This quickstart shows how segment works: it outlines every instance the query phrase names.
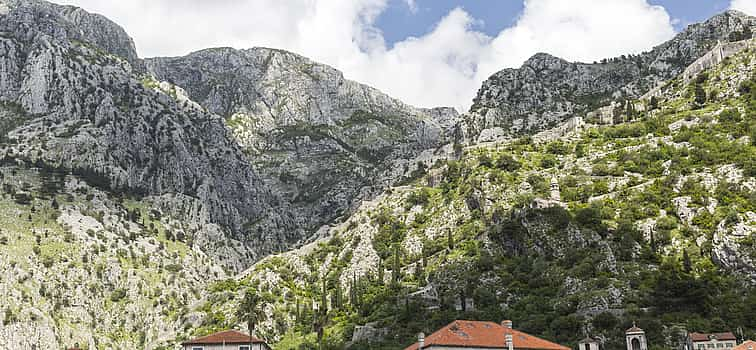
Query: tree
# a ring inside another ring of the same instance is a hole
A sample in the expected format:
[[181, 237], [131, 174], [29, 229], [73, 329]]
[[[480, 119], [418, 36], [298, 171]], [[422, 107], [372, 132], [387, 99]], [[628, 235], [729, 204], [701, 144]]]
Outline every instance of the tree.
[[652, 96], [649, 103], [649, 108], [650, 110], [654, 110], [658, 108], [658, 99], [656, 96]]
[[328, 311], [327, 306], [327, 284], [325, 279], [323, 279], [322, 284], [321, 306], [317, 316], [315, 317], [314, 327], [317, 334], [318, 345], [318, 349], [323, 349], [323, 343], [324, 329], [326, 325], [328, 319], [327, 318]]
[[692, 265], [691, 260], [688, 253], [687, 254], [687, 250], [683, 250], [683, 271], [687, 273], [690, 273], [692, 270]]
[[392, 280], [395, 285], [399, 282], [401, 276], [400, 275], [401, 270], [400, 261], [400, 252], [399, 245], [395, 243], [394, 248], [394, 253], [392, 271]]
[[423, 286], [425, 285], [425, 274], [423, 266], [422, 261], [418, 261], [415, 265], [415, 271], [414, 276], [418, 284], [418, 285]]
[[261, 298], [255, 292], [248, 288], [237, 312], [237, 317], [241, 320], [246, 321], [250, 335], [250, 348], [254, 347], [253, 346], [251, 339], [252, 334], [257, 324], [263, 318], [262, 302]]
[[696, 84], [694, 89], [695, 93], [695, 101], [696, 105], [700, 107], [704, 104], [706, 103], [706, 99], [707, 99], [706, 93], [702, 85], [700, 84]]
[[384, 281], [384, 271], [383, 260], [379, 258], [378, 267], [378, 281], [377, 281], [379, 285], [383, 285]]
[[453, 235], [451, 230], [448, 230], [447, 233], [448, 248], [451, 250], [455, 249], [454, 248], [454, 240]]

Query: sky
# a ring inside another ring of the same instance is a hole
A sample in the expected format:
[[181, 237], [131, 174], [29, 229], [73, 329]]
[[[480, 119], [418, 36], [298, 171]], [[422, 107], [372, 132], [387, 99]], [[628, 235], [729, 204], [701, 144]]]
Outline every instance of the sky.
[[405, 102], [422, 107], [450, 106], [464, 112], [470, 105], [481, 83], [492, 74], [504, 68], [518, 67], [534, 53], [546, 52], [571, 61], [591, 62], [604, 58], [646, 51], [671, 38], [686, 26], [732, 8], [756, 15], [756, 0], [212, 0], [52, 0], [61, 3], [75, 5], [106, 16], [123, 26], [133, 38], [141, 57], [180, 56], [203, 48], [228, 46], [241, 49], [259, 46], [289, 50], [343, 71], [346, 77], [375, 87]]

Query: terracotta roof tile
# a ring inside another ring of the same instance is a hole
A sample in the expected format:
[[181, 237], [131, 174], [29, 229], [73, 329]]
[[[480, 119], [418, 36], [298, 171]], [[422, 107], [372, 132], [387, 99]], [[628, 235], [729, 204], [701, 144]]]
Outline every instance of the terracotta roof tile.
[[229, 344], [227, 345], [239, 344], [260, 343], [264, 343], [264, 341], [235, 330], [229, 330], [212, 334], [182, 343], [182, 345], [214, 344]]
[[[507, 333], [512, 334], [514, 349], [521, 349], [552, 350], [570, 350], [570, 348], [536, 337], [514, 329], [506, 328], [493, 322], [457, 320], [442, 328], [429, 336], [425, 337], [425, 348], [432, 345], [441, 346], [474, 347], [487, 348], [506, 348], [505, 337]], [[418, 350], [418, 344], [415, 343], [404, 350]]]
[[737, 340], [733, 333], [729, 332], [715, 333], [708, 334], [704, 333], [698, 333], [694, 332], [689, 334], [690, 337], [693, 342], [709, 341], [711, 335], [718, 340]]
[[731, 350], [756, 350], [756, 341], [748, 340], [746, 341]]

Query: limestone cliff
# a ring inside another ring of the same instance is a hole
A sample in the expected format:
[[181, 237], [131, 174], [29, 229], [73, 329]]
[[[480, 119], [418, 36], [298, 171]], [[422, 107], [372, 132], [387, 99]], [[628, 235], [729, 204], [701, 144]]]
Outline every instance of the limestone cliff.
[[519, 69], [505, 69], [496, 73], [483, 83], [465, 120], [465, 128], [468, 138], [474, 141], [485, 141], [504, 136], [514, 136], [533, 133], [556, 126], [560, 122], [574, 116], [582, 116], [593, 109], [606, 105], [610, 102], [636, 98], [663, 82], [676, 76], [692, 63], [716, 45], [718, 41], [738, 41], [756, 30], [756, 19], [737, 11], [729, 11], [713, 17], [705, 22], [691, 25], [672, 39], [642, 54], [623, 56], [594, 63], [571, 62], [543, 53], [537, 54], [528, 60]]
[[429, 164], [434, 157], [444, 157], [449, 150], [441, 150], [441, 146], [454, 141], [459, 117], [452, 108], [425, 109], [415, 108], [390, 97], [371, 87], [346, 79], [340, 71], [286, 51], [264, 48], [241, 50], [219, 48], [200, 51], [184, 57], [146, 59], [149, 70], [159, 80], [168, 81], [186, 90], [189, 97], [211, 112], [223, 117], [251, 163], [283, 201], [290, 203], [295, 216], [303, 218], [306, 229], [313, 233], [320, 226], [350, 212], [360, 201], [372, 198], [388, 186], [409, 175], [421, 161]]

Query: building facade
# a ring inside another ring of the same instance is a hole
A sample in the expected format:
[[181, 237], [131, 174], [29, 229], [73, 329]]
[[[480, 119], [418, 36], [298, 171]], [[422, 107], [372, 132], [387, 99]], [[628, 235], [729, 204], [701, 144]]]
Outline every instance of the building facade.
[[590, 337], [586, 337], [578, 343], [578, 347], [577, 350], [599, 350], [599, 342], [596, 340]]
[[269, 350], [271, 349], [264, 341], [235, 330], [230, 330], [212, 334], [182, 343], [183, 350]]
[[687, 338], [688, 350], [730, 350], [737, 346], [737, 339], [734, 334], [730, 332], [714, 333], [709, 334], [705, 333], [694, 333], [689, 333]]

